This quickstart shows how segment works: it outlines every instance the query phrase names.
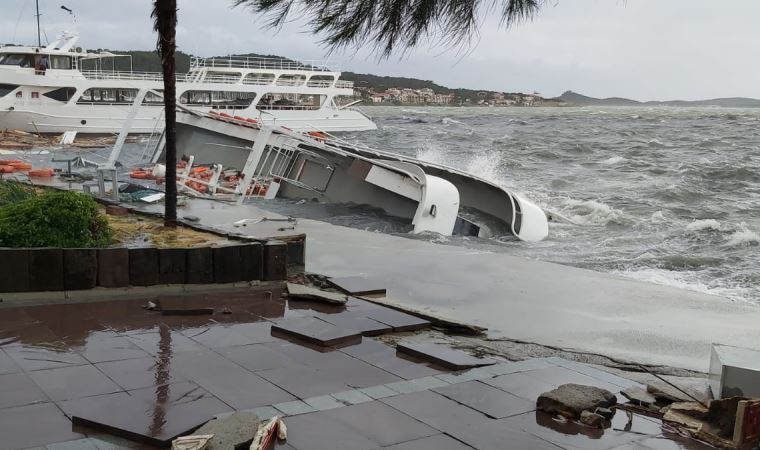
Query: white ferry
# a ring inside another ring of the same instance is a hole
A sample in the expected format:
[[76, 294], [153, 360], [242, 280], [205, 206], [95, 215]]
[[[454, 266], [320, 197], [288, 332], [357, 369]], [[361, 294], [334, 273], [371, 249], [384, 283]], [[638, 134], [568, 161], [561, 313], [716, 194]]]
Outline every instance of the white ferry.
[[[46, 47], [0, 46], [0, 131], [13, 129], [42, 133], [61, 133], [67, 131], [99, 134], [118, 133], [126, 120], [138, 91], [148, 89], [161, 92], [163, 88], [162, 74], [116, 70], [115, 58], [130, 58], [131, 69], [131, 56], [103, 52], [93, 53], [76, 47], [79, 37], [77, 33], [65, 32]], [[226, 58], [192, 58], [189, 73], [177, 75], [178, 104], [203, 112], [214, 111], [258, 121], [273, 126], [284, 126], [297, 131], [359, 131], [376, 129], [376, 125], [360, 111], [352, 109], [353, 83], [339, 79], [341, 72], [330, 70], [325, 64], [313, 62], [297, 62], [284, 59], [230, 57]], [[131, 133], [151, 133], [160, 128], [164, 111], [161, 96], [149, 92], [138, 109]]]

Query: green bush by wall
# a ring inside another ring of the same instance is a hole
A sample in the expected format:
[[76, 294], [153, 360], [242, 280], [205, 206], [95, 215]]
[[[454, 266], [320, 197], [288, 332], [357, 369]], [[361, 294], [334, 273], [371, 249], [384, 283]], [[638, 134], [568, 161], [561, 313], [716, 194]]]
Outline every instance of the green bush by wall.
[[111, 244], [112, 232], [105, 217], [100, 211], [96, 202], [90, 197], [84, 194], [68, 191], [49, 191], [39, 195], [35, 195], [16, 202], [3, 205], [0, 209], [0, 247], [62, 247], [66, 248], [83, 247], [103, 247]]

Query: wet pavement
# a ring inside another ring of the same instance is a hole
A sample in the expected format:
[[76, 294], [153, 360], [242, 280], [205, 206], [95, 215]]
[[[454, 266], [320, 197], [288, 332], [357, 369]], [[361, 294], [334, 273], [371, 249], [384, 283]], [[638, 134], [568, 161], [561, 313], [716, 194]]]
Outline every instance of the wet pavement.
[[[594, 385], [617, 392], [636, 383], [584, 365], [556, 358], [497, 363], [456, 373], [401, 352], [378, 340], [360, 336], [358, 340], [333, 346], [314, 346], [306, 341], [271, 333], [273, 324], [284, 321], [331, 320], [342, 325], [388, 314], [385, 308], [354, 298], [342, 306], [283, 299], [277, 289], [221, 292], [158, 298], [174, 308], [215, 307], [216, 314], [200, 316], [167, 316], [140, 308], [145, 301], [130, 300], [7, 308], [0, 309], [0, 449], [138, 448], [157, 448], [219, 414], [249, 409], [265, 419], [275, 414], [287, 415], [288, 441], [277, 448], [302, 450], [375, 449], [413, 450], [440, 449], [701, 449], [700, 444], [677, 443], [659, 421], [618, 411], [609, 430], [597, 430], [561, 421], [534, 410], [538, 394], [568, 382]], [[118, 437], [97, 427], [98, 422], [120, 429]], [[218, 313], [227, 307], [232, 314]]]

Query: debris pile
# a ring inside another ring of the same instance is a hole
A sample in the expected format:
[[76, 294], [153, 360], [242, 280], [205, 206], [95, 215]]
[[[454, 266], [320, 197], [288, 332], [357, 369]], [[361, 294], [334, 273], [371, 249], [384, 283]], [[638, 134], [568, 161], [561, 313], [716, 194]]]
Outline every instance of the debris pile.
[[[116, 137], [110, 136], [90, 137], [92, 136], [78, 136], [69, 143], [70, 139], [64, 140], [64, 135], [47, 135], [35, 134], [17, 130], [7, 130], [5, 131], [0, 131], [0, 149], [19, 150], [30, 150], [36, 148], [59, 147], [92, 148], [101, 148], [112, 145], [116, 142]], [[127, 142], [135, 142], [136, 138], [127, 138]]]
[[613, 393], [607, 390], [595, 387], [576, 384], [564, 384], [553, 390], [541, 394], [537, 400], [537, 409], [553, 415], [561, 416], [571, 420], [576, 420], [588, 426], [595, 428], [609, 428], [610, 420], [614, 414], [613, 408], [617, 403], [617, 398]]

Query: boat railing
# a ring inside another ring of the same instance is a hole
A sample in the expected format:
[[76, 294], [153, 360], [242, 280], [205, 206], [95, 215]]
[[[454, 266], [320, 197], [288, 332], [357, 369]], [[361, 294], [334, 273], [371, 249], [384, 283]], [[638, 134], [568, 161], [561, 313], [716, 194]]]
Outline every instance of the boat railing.
[[209, 58], [191, 57], [191, 68], [234, 68], [257, 69], [284, 70], [318, 71], [319, 72], [332, 72], [337, 70], [330, 68], [330, 62], [322, 60], [308, 60], [298, 61], [282, 58], [256, 57], [231, 56], [227, 57], [217, 57]]
[[[82, 75], [86, 78], [92, 80], [129, 80], [152, 81], [162, 81], [163, 77], [161, 73], [155, 72], [123, 72], [113, 71], [81, 71]], [[189, 74], [177, 74], [176, 76], [177, 82], [192, 82], [193, 80]]]
[[354, 87], [354, 83], [352, 81], [338, 80], [335, 83], [335, 87], [338, 88], [352, 88]]

